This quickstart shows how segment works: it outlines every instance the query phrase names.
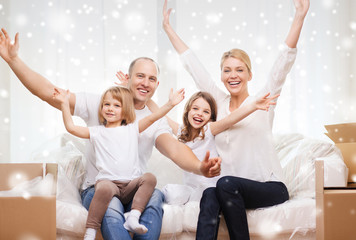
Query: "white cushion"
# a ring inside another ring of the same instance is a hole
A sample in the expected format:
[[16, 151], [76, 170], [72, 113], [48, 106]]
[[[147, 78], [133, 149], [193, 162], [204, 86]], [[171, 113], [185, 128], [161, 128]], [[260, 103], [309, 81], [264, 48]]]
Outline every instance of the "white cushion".
[[163, 204], [164, 216], [163, 215], [161, 234], [169, 234], [178, 233], [182, 232], [183, 228], [183, 211], [182, 206], [178, 205], [175, 205]]

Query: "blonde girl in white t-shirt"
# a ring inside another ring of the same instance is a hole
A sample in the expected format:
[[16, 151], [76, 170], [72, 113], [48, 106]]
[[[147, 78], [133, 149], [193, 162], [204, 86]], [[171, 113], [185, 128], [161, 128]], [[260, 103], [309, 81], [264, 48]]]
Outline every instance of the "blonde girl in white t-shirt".
[[174, 93], [171, 89], [169, 100], [166, 104], [150, 115], [136, 122], [135, 117], [134, 105], [132, 95], [128, 88], [116, 86], [106, 90], [102, 96], [98, 113], [101, 125], [92, 127], [84, 127], [74, 125], [70, 112], [69, 97], [69, 93], [68, 89], [63, 95], [59, 90], [55, 88], [53, 94], [53, 98], [61, 103], [64, 124], [68, 132], [78, 137], [89, 139], [93, 144], [96, 156], [96, 166], [100, 173], [96, 176], [95, 193], [89, 208], [88, 217], [86, 225], [86, 233], [84, 239], [95, 239], [97, 229], [100, 228], [102, 219], [111, 200], [116, 195], [124, 204], [132, 201], [132, 207], [123, 226], [128, 230], [138, 234], [145, 234], [148, 230], [145, 226], [139, 223], [139, 219], [147, 204], [153, 192], [156, 185], [156, 179], [154, 175], [150, 173], [142, 174], [139, 166], [138, 153], [138, 135], [156, 121], [161, 118], [166, 114], [176, 105], [184, 99], [184, 89], [179, 90]]

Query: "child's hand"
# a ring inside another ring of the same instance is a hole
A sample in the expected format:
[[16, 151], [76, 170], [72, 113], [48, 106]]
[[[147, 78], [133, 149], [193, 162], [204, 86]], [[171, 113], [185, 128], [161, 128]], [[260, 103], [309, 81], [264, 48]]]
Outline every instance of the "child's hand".
[[276, 105], [276, 102], [271, 101], [274, 100], [280, 96], [279, 94], [276, 95], [271, 97], [267, 97], [271, 94], [269, 93], [264, 96], [256, 100], [256, 108], [260, 110], [263, 110], [268, 111], [270, 105]]
[[170, 103], [173, 107], [180, 103], [184, 98], [185, 90], [183, 87], [182, 89], [178, 90], [177, 91], [173, 93], [173, 89], [171, 89], [169, 97], [169, 101]]
[[122, 71], [118, 71], [116, 74], [116, 76], [119, 80], [121, 82], [115, 82], [116, 85], [127, 87], [128, 86], [128, 82], [129, 78], [128, 74], [124, 74]]
[[52, 96], [54, 100], [60, 101], [61, 105], [66, 104], [69, 106], [69, 100], [70, 94], [69, 90], [64, 91], [64, 92], [59, 91], [59, 89], [55, 88], [54, 89], [53, 96]]

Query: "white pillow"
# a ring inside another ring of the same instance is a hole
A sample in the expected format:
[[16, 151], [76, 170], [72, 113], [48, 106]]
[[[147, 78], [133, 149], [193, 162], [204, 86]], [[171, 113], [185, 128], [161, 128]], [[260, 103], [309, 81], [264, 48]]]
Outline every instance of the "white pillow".
[[67, 235], [80, 237], [84, 236], [86, 228], [86, 223], [88, 212], [83, 206], [57, 200], [56, 203], [56, 223], [57, 233]]
[[164, 213], [162, 221], [162, 225], [161, 234], [173, 234], [182, 232], [183, 228], [183, 211], [182, 206], [176, 205], [163, 204], [163, 209]]
[[200, 210], [200, 202], [198, 201], [190, 201], [184, 205], [183, 210], [184, 208], [183, 215], [183, 229], [184, 231], [195, 232], [197, 228], [198, 219]]
[[167, 184], [161, 190], [164, 195], [166, 204], [177, 205], [182, 205], [188, 202], [191, 195], [193, 191], [193, 188], [189, 186], [180, 184]]
[[[323, 158], [324, 161], [343, 162], [340, 152], [333, 144], [321, 140], [303, 137], [301, 134], [288, 134], [287, 135], [277, 136], [275, 138], [275, 147], [283, 169], [286, 184], [291, 198], [299, 196], [300, 197], [315, 197], [315, 168], [314, 163], [317, 158]], [[334, 166], [331, 164], [325, 164], [331, 167]]]

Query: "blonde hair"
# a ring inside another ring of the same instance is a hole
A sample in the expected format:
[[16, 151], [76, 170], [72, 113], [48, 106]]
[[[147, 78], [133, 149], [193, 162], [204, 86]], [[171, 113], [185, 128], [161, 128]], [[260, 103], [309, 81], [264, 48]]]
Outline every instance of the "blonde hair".
[[178, 140], [185, 143], [193, 140], [197, 137], [201, 135], [201, 139], [204, 139], [205, 137], [204, 127], [205, 125], [200, 128], [196, 134], [192, 130], [193, 128], [189, 122], [188, 118], [188, 114], [192, 107], [194, 101], [200, 98], [204, 99], [209, 104], [211, 111], [210, 121], [216, 121], [217, 113], [217, 107], [216, 102], [212, 95], [210, 93], [206, 92], [201, 92], [201, 91], [192, 95], [185, 105], [183, 116], [183, 127], [181, 131], [181, 133], [178, 137]]
[[245, 64], [247, 68], [249, 73], [251, 73], [252, 70], [251, 65], [251, 61], [247, 53], [244, 51], [240, 49], [231, 49], [231, 50], [224, 53], [223, 53], [220, 64], [220, 66], [221, 70], [226, 59], [231, 58], [229, 57], [235, 58], [240, 60]]
[[105, 125], [107, 123], [105, 119], [102, 115], [101, 111], [103, 107], [104, 97], [105, 99], [106, 94], [110, 93], [114, 99], [118, 100], [122, 104], [121, 108], [122, 108], [121, 114], [122, 120], [122, 125], [126, 125], [131, 123], [134, 122], [136, 117], [135, 112], [133, 98], [131, 92], [128, 88], [124, 87], [116, 86], [108, 89], [103, 93], [101, 98], [99, 110], [99, 122]]

